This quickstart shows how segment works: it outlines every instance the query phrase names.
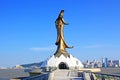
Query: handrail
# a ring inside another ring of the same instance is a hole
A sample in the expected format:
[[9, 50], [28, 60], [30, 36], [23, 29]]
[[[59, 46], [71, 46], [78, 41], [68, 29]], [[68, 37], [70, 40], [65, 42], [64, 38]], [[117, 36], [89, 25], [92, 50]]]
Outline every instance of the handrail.
[[[110, 73], [112, 74], [109, 74], [97, 72], [84, 71], [84, 73], [88, 73], [90, 78], [92, 79], [90, 80], [96, 80], [98, 78], [102, 79], [100, 80], [105, 80], [106, 78], [110, 79], [113, 78], [115, 80], [120, 80], [120, 75], [114, 74]], [[96, 76], [97, 74], [99, 77]], [[93, 76], [94, 74], [95, 76]], [[88, 78], [87, 80], [89, 80]], [[85, 77], [84, 76], [84, 78], [85, 78]]]
[[23, 80], [35, 80], [36, 78], [40, 78], [38, 79], [40, 80], [40, 79], [43, 80], [42, 78], [44, 78], [44, 80], [46, 80], [47, 80], [47, 79], [49, 75], [49, 73], [43, 73], [43, 74], [36, 76], [32, 76], [22, 79]]
[[109, 76], [120, 77], [120, 75], [115, 74], [111, 74], [101, 73], [95, 73], [93, 74], [105, 75]]

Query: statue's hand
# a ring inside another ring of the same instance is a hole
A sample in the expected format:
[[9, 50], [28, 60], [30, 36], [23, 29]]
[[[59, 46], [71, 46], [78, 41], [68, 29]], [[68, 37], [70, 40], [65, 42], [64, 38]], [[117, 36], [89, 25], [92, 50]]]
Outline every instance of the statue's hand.
[[69, 23], [64, 23], [65, 25], [69, 25]]
[[75, 48], [72, 46], [68, 47], [71, 48]]

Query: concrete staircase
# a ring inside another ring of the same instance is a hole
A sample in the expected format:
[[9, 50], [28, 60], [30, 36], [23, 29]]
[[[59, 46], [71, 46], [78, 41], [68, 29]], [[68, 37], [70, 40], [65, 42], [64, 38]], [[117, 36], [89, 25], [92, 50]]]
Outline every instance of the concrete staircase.
[[58, 70], [54, 71], [54, 79], [57, 80], [70, 80], [70, 70]]
[[68, 70], [55, 70], [55, 71], [51, 73], [49, 79], [47, 80], [83, 80], [83, 79], [78, 77], [78, 73], [76, 71]]

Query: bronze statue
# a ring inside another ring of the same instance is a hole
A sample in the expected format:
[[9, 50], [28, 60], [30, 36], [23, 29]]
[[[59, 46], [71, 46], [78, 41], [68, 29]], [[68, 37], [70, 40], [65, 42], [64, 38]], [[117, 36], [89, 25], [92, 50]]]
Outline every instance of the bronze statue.
[[60, 57], [61, 54], [66, 55], [67, 54], [66, 49], [67, 48], [71, 48], [73, 47], [69, 47], [66, 43], [64, 39], [64, 35], [63, 31], [64, 29], [64, 25], [68, 25], [69, 24], [65, 22], [63, 18], [64, 10], [61, 10], [61, 11], [58, 17], [55, 22], [56, 27], [57, 31], [57, 39], [55, 44], [58, 46], [57, 50], [55, 54], [55, 55], [59, 55]]

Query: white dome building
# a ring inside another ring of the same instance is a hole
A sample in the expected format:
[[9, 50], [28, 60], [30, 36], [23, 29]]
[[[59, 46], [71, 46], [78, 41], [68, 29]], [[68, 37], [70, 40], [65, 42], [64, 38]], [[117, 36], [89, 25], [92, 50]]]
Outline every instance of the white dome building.
[[55, 57], [54, 55], [48, 59], [44, 61], [43, 62], [41, 66], [42, 67], [46, 67], [47, 69], [47, 67], [51, 68], [64, 69], [76, 69], [83, 68], [83, 64], [80, 62], [82, 61], [80, 61], [76, 58], [70, 54], [70, 57], [66, 57], [62, 54], [61, 53], [60, 57]]

